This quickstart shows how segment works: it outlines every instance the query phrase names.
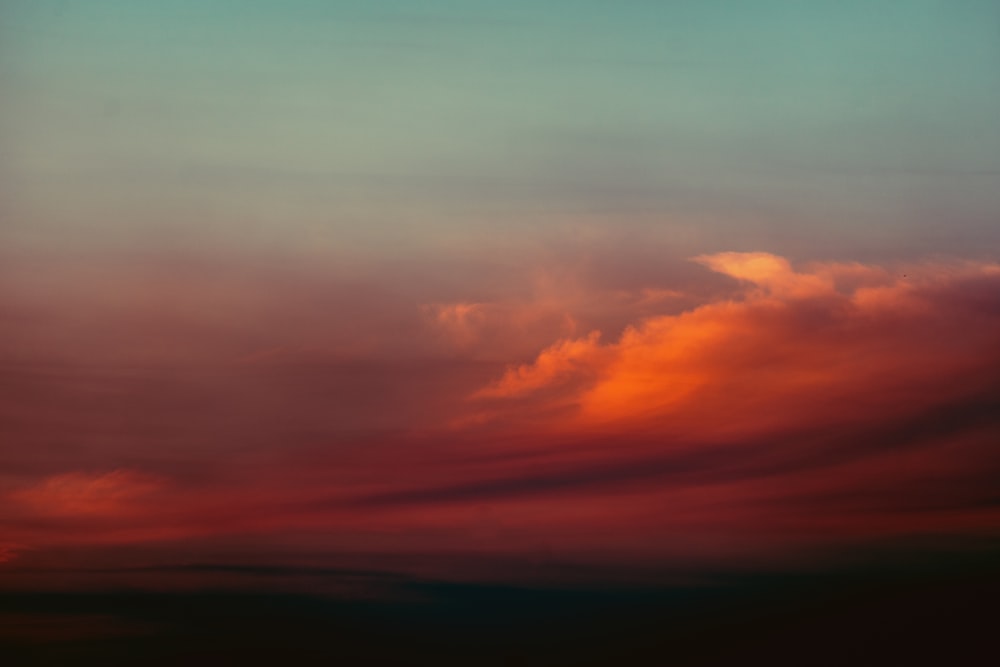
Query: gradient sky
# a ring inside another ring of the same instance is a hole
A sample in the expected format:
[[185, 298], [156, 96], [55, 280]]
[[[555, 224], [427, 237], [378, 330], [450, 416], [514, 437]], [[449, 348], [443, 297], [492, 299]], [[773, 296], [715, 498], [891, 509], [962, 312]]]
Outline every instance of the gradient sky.
[[424, 2], [7, 0], [0, 10], [0, 587], [57, 587], [160, 571], [168, 587], [178, 567], [198, 563], [371, 567], [462, 579], [566, 579], [566, 563], [604, 568], [600, 576], [642, 580], [682, 570], [810, 567], [885, 548], [962, 549], [1000, 536], [1000, 383], [1000, 5], [984, 0], [882, 2]]
[[645, 238], [689, 254], [710, 250], [765, 250], [809, 256], [912, 252], [996, 253], [997, 180], [1000, 175], [1000, 9], [984, 0], [814, 3], [780, 2], [592, 2], [378, 2], [60, 2], [12, 0], [3, 4], [2, 126], [5, 236], [21, 244], [108, 245], [160, 243], [177, 246], [272, 247], [382, 256], [475, 248], [499, 240], [591, 232]]

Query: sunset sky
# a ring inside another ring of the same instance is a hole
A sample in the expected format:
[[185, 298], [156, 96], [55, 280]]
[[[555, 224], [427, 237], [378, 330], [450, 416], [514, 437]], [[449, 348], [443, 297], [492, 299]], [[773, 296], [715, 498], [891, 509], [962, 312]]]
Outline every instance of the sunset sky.
[[929, 553], [989, 553], [1000, 538], [1000, 7], [989, 0], [572, 2], [425, 2], [11, 0], [0, 3], [0, 591], [275, 589], [366, 596], [375, 584], [348, 572], [521, 586], [660, 586], [719, 573], [807, 572]]

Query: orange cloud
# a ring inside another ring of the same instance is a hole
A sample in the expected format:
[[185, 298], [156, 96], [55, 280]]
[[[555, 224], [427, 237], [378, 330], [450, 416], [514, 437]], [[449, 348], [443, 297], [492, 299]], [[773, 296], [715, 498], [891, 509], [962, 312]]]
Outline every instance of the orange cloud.
[[994, 296], [1000, 282], [998, 266], [986, 264], [924, 265], [895, 273], [855, 264], [824, 264], [796, 272], [786, 259], [764, 253], [724, 253], [698, 257], [696, 261], [746, 284], [734, 297], [714, 301], [676, 315], [649, 317], [626, 329], [616, 342], [600, 345], [596, 332], [586, 339], [560, 341], [541, 352], [533, 363], [511, 369], [495, 383], [478, 392], [477, 397], [525, 397], [555, 384], [572, 385], [576, 426], [616, 425], [664, 419], [704, 431], [743, 429], [782, 421], [790, 423], [817, 417], [834, 418], [838, 405], [857, 398], [865, 410], [894, 408], [903, 392], [913, 401], [938, 396], [944, 376], [996, 354], [1000, 315], [963, 306], [962, 295], [979, 288]]
[[508, 397], [533, 391], [553, 384], [566, 377], [579, 375], [587, 369], [601, 364], [601, 358], [605, 352], [599, 344], [600, 332], [594, 331], [585, 338], [561, 341], [543, 351], [537, 358], [534, 363], [508, 369], [503, 377], [494, 384], [479, 391], [475, 396], [484, 398], [493, 397]]
[[711, 255], [701, 255], [694, 260], [717, 272], [754, 285], [774, 295], [786, 297], [805, 297], [829, 292], [834, 289], [833, 281], [827, 276], [815, 273], [798, 273], [793, 270], [787, 259], [767, 253], [759, 252], [751, 253], [727, 252]]

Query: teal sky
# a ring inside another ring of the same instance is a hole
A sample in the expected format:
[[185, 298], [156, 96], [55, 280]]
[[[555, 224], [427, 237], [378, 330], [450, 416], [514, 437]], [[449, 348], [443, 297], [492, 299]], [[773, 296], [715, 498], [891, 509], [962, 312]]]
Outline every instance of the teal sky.
[[490, 248], [491, 244], [613, 237], [620, 245], [661, 243], [683, 253], [762, 249], [806, 257], [943, 253], [996, 256], [1000, 243], [1000, 6], [986, 0], [863, 2], [514, 2], [120, 1], [7, 0], [0, 11], [0, 164], [4, 239], [16, 246], [188, 246], [231, 248], [275, 247], [378, 256]]

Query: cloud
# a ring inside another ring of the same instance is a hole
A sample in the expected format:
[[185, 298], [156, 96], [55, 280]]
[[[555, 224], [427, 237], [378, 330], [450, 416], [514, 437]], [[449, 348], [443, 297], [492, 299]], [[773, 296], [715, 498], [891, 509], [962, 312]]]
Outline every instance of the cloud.
[[[997, 363], [1000, 335], [1000, 267], [978, 263], [926, 264], [893, 271], [856, 264], [819, 264], [796, 271], [785, 258], [765, 253], [726, 253], [697, 257], [696, 261], [743, 284], [734, 296], [718, 299], [675, 315], [648, 317], [627, 328], [617, 341], [601, 345], [596, 336], [559, 341], [542, 351], [534, 362], [509, 369], [504, 376], [476, 394], [480, 397], [527, 397], [554, 385], [571, 386], [575, 415], [565, 426], [626, 425], [649, 421], [671, 422], [702, 433], [854, 418], [861, 412], [906, 408], [947, 398], [957, 377], [967, 381], [989, 377], [988, 365]], [[971, 294], [978, 295], [976, 305], [970, 303]]]
[[830, 292], [833, 288], [833, 282], [829, 277], [810, 273], [798, 273], [792, 270], [790, 263], [784, 258], [767, 253], [759, 252], [751, 253], [728, 252], [711, 255], [701, 255], [694, 260], [719, 273], [738, 279], [767, 290], [771, 294], [790, 297], [806, 297]]
[[[630, 285], [627, 289], [595, 285], [578, 268], [565, 266], [553, 267], [531, 272], [529, 286], [511, 290], [514, 294], [501, 294], [490, 300], [445, 302], [424, 304], [421, 310], [432, 331], [442, 335], [448, 348], [466, 357], [507, 361], [513, 358], [530, 358], [542, 346], [557, 338], [572, 336], [597, 328], [618, 329], [637, 315], [662, 311], [673, 307], [686, 295], [680, 290], [658, 287]], [[517, 295], [518, 290], [528, 294]]]
[[453, 303], [449, 304], [434, 304], [423, 307], [429, 313], [434, 322], [450, 335], [453, 340], [460, 346], [464, 347], [476, 341], [479, 335], [478, 329], [482, 326], [486, 319], [485, 306], [479, 303]]
[[[695, 259], [710, 279], [707, 291], [687, 290], [681, 301], [668, 288], [586, 289], [586, 281], [460, 300], [413, 298], [410, 312], [424, 302], [422, 325], [437, 328], [454, 355], [409, 362], [394, 358], [319, 364], [318, 353], [276, 345], [248, 363], [206, 368], [176, 366], [133, 368], [11, 366], [3, 399], [14, 442], [1, 448], [5, 571], [58, 561], [68, 567], [108, 553], [108, 562], [140, 567], [166, 562], [228, 562], [228, 554], [268, 554], [280, 544], [274, 563], [326, 567], [322, 554], [381, 554], [405, 559], [414, 554], [476, 553], [524, 558], [543, 549], [573, 563], [597, 560], [614, 565], [645, 557], [659, 563], [741, 562], [749, 553], [774, 558], [812, 547], [837, 549], [874, 540], [947, 535], [982, 536], [1000, 525], [997, 442], [1000, 422], [1000, 269], [994, 264], [938, 261], [897, 266], [826, 262], [800, 265], [768, 253], [724, 253]], [[588, 325], [608, 314], [613, 326], [563, 330], [560, 317]], [[144, 556], [133, 560], [127, 549], [142, 547]], [[426, 327], [399, 330], [427, 337]]]
[[550, 269], [537, 271], [527, 271], [522, 285], [505, 285], [503, 290], [487, 299], [430, 303], [422, 306], [422, 312], [432, 331], [442, 334], [447, 348], [473, 358], [507, 359], [531, 355], [542, 345], [554, 338], [574, 334], [579, 326], [578, 318], [587, 305], [596, 301], [594, 294], [585, 292], [573, 272]]
[[600, 332], [594, 331], [585, 338], [560, 341], [542, 352], [533, 363], [509, 369], [501, 379], [492, 385], [477, 392], [476, 396], [484, 398], [513, 396], [550, 386], [568, 376], [577, 377], [587, 369], [601, 364], [601, 357], [604, 351], [599, 344]]
[[162, 481], [154, 477], [130, 470], [119, 469], [101, 474], [72, 472], [51, 476], [33, 486], [9, 493], [10, 500], [35, 514], [51, 516], [66, 516], [111, 515], [128, 513], [135, 502], [161, 488]]

